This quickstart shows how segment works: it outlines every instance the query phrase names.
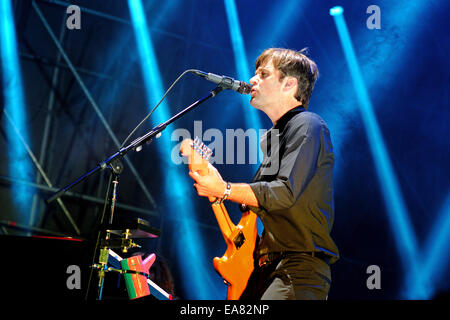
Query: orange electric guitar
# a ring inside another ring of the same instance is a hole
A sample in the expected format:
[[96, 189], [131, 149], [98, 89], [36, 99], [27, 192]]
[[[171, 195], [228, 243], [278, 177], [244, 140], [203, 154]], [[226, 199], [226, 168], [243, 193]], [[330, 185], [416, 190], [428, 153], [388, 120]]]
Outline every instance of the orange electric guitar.
[[[227, 295], [227, 300], [235, 300], [239, 299], [246, 286], [254, 267], [253, 251], [255, 247], [257, 235], [257, 217], [255, 213], [249, 210], [243, 213], [238, 225], [234, 225], [231, 220], [223, 203], [213, 197], [209, 197], [213, 211], [225, 240], [227, 247], [225, 254], [220, 258], [216, 256], [213, 260], [213, 265], [215, 269], [225, 281], [228, 286]], [[212, 153], [206, 146], [197, 139], [194, 141], [187, 139], [182, 142], [180, 150], [181, 154], [188, 157], [189, 169], [193, 172], [197, 172], [201, 175], [208, 175], [209, 165], [209, 159]]]

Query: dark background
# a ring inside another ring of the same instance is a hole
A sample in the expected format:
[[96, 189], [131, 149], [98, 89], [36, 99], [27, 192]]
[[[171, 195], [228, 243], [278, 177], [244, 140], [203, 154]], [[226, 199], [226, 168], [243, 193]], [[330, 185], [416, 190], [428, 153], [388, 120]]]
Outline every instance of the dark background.
[[[329, 125], [335, 149], [335, 221], [332, 236], [340, 250], [341, 258], [333, 267], [330, 300], [363, 299], [431, 299], [448, 293], [450, 287], [445, 275], [449, 270], [449, 249], [444, 246], [436, 253], [424, 245], [449, 232], [447, 227], [435, 234], [435, 225], [450, 209], [445, 203], [449, 195], [449, 66], [448, 2], [444, 1], [327, 1], [235, 1], [251, 76], [255, 58], [267, 47], [278, 46], [296, 49], [309, 48], [309, 55], [319, 66], [320, 76], [310, 103], [310, 110], [319, 114]], [[26, 105], [26, 125], [31, 149], [38, 159], [43, 155], [41, 165], [55, 188], [63, 187], [94, 167], [117, 149], [76, 79], [57, 49], [32, 5], [32, 1], [12, 1]], [[161, 149], [172, 150], [179, 141], [166, 145], [163, 140], [156, 140], [140, 152], [127, 154], [155, 202], [146, 197], [127, 164], [119, 180], [118, 202], [134, 208], [116, 208], [116, 218], [142, 217], [161, 230], [161, 238], [137, 240], [146, 253], [154, 252], [166, 261], [173, 275], [177, 297], [184, 299], [225, 299], [225, 287], [212, 266], [212, 257], [224, 255], [225, 245], [207, 200], [196, 196], [185, 165], [175, 166]], [[65, 29], [67, 3], [55, 1], [35, 1], [64, 49], [118, 140], [122, 142], [153, 107], [148, 105], [138, 52], [127, 1], [86, 1], [72, 1], [81, 8], [81, 30]], [[225, 7], [223, 0], [143, 1], [164, 91], [184, 70], [192, 68], [238, 78]], [[345, 17], [362, 73], [411, 224], [417, 247], [417, 269], [430, 259], [438, 264], [433, 274], [430, 294], [425, 298], [411, 290], [411, 269], [404, 263], [405, 253], [398, 250], [399, 237], [398, 226], [391, 222], [383, 194], [390, 190], [378, 177], [354, 89], [335, 25], [328, 10], [335, 5], [343, 5]], [[82, 233], [77, 235], [56, 201], [49, 204], [44, 202], [54, 191], [34, 186], [28, 190], [36, 195], [34, 209], [19, 210], [13, 200], [13, 184], [28, 182], [46, 186], [33, 165], [33, 174], [25, 181], [12, 181], [8, 153], [0, 154], [0, 216], [3, 234], [25, 236], [38, 233], [8, 226], [5, 221], [90, 240], [94, 238], [108, 179], [107, 169], [71, 189], [75, 194], [96, 197], [97, 202], [68, 195], [61, 198]], [[193, 135], [193, 121], [202, 121], [203, 130], [249, 129], [245, 119], [251, 106], [243, 103], [240, 94], [227, 90], [169, 126], [170, 130], [185, 128]], [[188, 74], [176, 86], [166, 99], [167, 115], [172, 115], [209, 92], [215, 85]], [[225, 180], [236, 182], [249, 181], [257, 167], [247, 164], [216, 165]], [[366, 27], [367, 6], [377, 4], [381, 10], [381, 30], [371, 30]], [[381, 268], [381, 290], [369, 290], [366, 285], [367, 269], [372, 264]], [[12, 143], [5, 125], [7, 120], [1, 113], [0, 149], [23, 148]], [[132, 138], [146, 133], [157, 122], [153, 116]], [[47, 148], [41, 150], [47, 116], [50, 120]], [[236, 206], [230, 203], [227, 207], [236, 223], [241, 215]], [[267, 129], [272, 125], [261, 112], [262, 126]], [[54, 87], [51, 81], [56, 68], [59, 72]], [[49, 98], [52, 90], [55, 96], [49, 112]], [[22, 243], [16, 250], [24, 253], [28, 248]]]

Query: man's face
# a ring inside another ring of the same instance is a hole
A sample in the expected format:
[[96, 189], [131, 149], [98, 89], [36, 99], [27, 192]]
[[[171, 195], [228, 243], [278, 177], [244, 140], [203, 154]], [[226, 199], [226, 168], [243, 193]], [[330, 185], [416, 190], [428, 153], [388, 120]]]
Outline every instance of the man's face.
[[263, 110], [268, 107], [279, 101], [279, 97], [282, 92], [283, 81], [279, 81], [281, 74], [274, 66], [271, 58], [265, 65], [259, 66], [254, 75], [250, 80], [252, 87], [250, 94], [251, 96], [250, 104], [255, 108]]

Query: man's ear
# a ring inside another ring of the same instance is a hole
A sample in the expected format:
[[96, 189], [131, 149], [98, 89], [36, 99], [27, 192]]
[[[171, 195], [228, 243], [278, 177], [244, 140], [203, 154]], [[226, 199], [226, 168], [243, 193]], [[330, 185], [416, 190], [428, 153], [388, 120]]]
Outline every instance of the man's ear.
[[287, 91], [293, 90], [292, 89], [297, 87], [298, 80], [297, 79], [297, 78], [290, 76], [288, 76], [284, 85], [284, 89]]

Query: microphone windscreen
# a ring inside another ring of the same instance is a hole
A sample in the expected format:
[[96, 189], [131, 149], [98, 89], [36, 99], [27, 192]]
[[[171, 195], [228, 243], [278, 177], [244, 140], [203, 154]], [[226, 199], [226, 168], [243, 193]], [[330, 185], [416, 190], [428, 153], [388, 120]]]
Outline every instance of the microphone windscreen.
[[241, 81], [240, 84], [240, 88], [239, 86], [238, 92], [242, 94], [249, 94], [251, 90], [252, 86], [249, 84], [245, 82]]

